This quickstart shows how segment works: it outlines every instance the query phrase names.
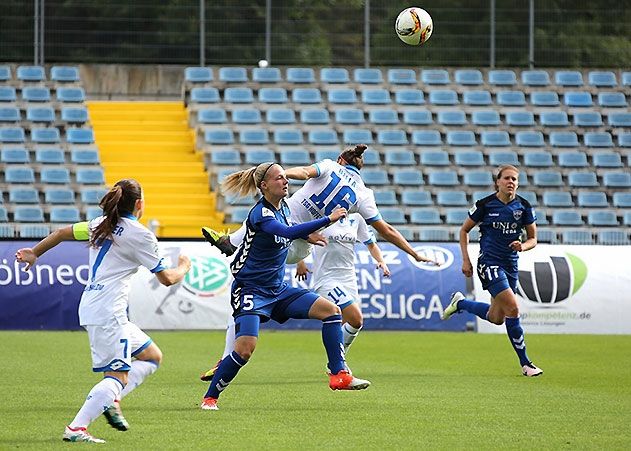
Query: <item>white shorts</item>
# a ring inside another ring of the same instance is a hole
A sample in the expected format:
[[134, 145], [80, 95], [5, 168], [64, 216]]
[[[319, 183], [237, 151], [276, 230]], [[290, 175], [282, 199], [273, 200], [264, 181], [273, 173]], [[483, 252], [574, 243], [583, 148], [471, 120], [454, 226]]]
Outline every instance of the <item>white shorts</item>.
[[134, 324], [128, 321], [121, 325], [116, 319], [112, 318], [107, 324], [102, 326], [90, 325], [84, 326], [88, 333], [91, 351], [93, 372], [120, 371], [130, 371], [132, 358], [148, 347], [152, 342], [150, 337]]
[[301, 239], [295, 239], [291, 244], [288, 251], [287, 264], [294, 264], [306, 258], [310, 254], [312, 249], [312, 245], [305, 240]]
[[356, 283], [346, 283], [326, 282], [320, 286], [315, 288], [316, 293], [334, 303], [342, 309], [353, 303], [358, 303], [359, 305], [360, 300]]

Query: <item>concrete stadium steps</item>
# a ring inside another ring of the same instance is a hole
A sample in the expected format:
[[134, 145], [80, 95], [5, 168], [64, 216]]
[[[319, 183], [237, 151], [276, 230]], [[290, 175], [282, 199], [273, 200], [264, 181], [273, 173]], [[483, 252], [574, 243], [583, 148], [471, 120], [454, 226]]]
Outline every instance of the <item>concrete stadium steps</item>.
[[195, 152], [194, 133], [188, 126], [188, 115], [181, 102], [118, 102], [94, 101], [88, 103], [90, 116], [105, 173], [106, 183], [110, 185], [123, 178], [135, 178], [143, 185], [146, 206], [142, 221], [145, 225], [155, 218], [159, 223], [156, 235], [163, 237], [200, 238], [200, 226], [223, 228], [224, 214], [216, 211], [216, 195], [210, 191], [208, 175], [204, 168], [202, 154]]

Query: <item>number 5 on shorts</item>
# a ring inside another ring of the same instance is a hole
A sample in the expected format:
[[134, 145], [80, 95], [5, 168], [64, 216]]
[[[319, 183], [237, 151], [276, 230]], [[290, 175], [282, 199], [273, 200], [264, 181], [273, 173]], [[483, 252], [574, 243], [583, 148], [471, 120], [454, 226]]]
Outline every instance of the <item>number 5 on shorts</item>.
[[254, 305], [253, 299], [253, 295], [249, 294], [247, 294], [243, 296], [243, 305], [242, 310], [244, 311], [248, 311], [253, 309]]

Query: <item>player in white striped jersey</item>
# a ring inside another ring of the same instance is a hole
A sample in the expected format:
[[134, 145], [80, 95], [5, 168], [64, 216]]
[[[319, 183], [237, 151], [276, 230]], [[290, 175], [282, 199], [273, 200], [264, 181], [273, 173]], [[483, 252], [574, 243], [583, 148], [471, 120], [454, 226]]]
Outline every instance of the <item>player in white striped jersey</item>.
[[158, 252], [157, 240], [154, 234], [137, 221], [143, 214], [144, 204], [141, 187], [137, 181], [128, 179], [117, 182], [99, 203], [105, 214], [89, 222], [81, 222], [56, 230], [32, 248], [21, 248], [16, 253], [17, 262], [26, 262], [25, 271], [31, 268], [40, 256], [63, 241], [74, 240], [89, 240], [90, 280], [83, 293], [79, 307], [79, 322], [87, 331], [91, 349], [94, 372], [102, 372], [105, 378], [93, 387], [75, 418], [64, 430], [63, 441], [101, 443], [105, 441], [93, 437], [87, 431], [87, 426], [103, 413], [112, 427], [123, 431], [130, 427], [122, 415], [118, 401], [143, 382], [145, 378], [155, 372], [162, 359], [162, 352], [144, 332], [128, 320], [127, 311], [131, 278], [141, 265], [150, 270], [164, 286], [168, 286], [180, 282], [190, 268], [190, 260], [184, 255], [179, 256], [178, 267], [171, 269], [166, 269]]

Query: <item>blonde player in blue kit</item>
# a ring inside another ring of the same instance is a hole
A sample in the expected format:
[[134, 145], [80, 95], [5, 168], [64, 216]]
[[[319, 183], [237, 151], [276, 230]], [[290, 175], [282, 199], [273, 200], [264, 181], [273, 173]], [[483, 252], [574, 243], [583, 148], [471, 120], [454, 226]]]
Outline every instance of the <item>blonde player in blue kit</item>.
[[150, 270], [164, 286], [170, 286], [181, 281], [190, 268], [190, 260], [184, 255], [179, 256], [178, 267], [171, 269], [165, 268], [158, 252], [158, 244], [154, 234], [137, 221], [143, 215], [144, 203], [141, 187], [137, 181], [127, 178], [116, 183], [100, 202], [104, 215], [89, 222], [82, 222], [56, 230], [32, 248], [21, 248], [16, 253], [16, 261], [26, 263], [25, 271], [36, 263], [37, 258], [63, 241], [74, 240], [89, 240], [90, 280], [83, 293], [79, 307], [79, 322], [88, 332], [94, 372], [103, 372], [104, 378], [91, 389], [83, 405], [71, 423], [64, 430], [63, 441], [78, 442], [105, 443], [87, 432], [88, 425], [101, 414], [105, 415], [109, 423], [118, 430], [128, 430], [128, 425], [120, 410], [119, 401], [143, 382], [145, 378], [156, 371], [162, 359], [162, 352], [149, 336], [128, 320], [127, 313], [129, 288], [132, 276], [141, 265]]

